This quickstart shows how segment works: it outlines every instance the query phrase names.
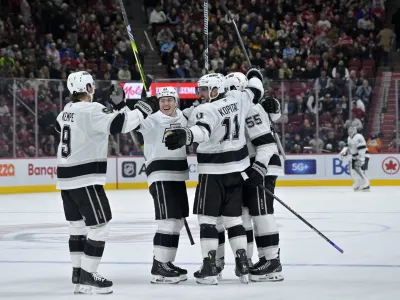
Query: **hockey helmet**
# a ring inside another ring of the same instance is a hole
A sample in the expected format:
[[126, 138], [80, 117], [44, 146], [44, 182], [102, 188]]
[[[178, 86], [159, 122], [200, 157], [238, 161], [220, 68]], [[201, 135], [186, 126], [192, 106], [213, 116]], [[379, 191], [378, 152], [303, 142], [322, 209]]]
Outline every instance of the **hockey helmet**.
[[354, 126], [350, 126], [348, 129], [348, 134], [351, 138], [355, 136], [357, 133], [357, 128]]
[[167, 87], [162, 87], [157, 90], [157, 99], [159, 99], [163, 97], [173, 97], [177, 103], [178, 99], [178, 94], [175, 88], [171, 86], [165, 86]]
[[[208, 74], [201, 77], [198, 81], [198, 90], [202, 89], [203, 88], [207, 88], [209, 97], [208, 101], [218, 98], [218, 96], [223, 95], [225, 92], [225, 88], [224, 84], [225, 78], [222, 74], [216, 73], [212, 73], [214, 74]], [[217, 96], [212, 97], [211, 98], [211, 93], [214, 88], [217, 88], [218, 92]], [[197, 91], [197, 94], [199, 94], [199, 91]]]
[[234, 72], [225, 76], [225, 89], [228, 91], [233, 90], [237, 90], [242, 91], [246, 88], [248, 84], [248, 80], [246, 76], [243, 73], [239, 72]]
[[[68, 77], [67, 81], [67, 85], [68, 89], [71, 94], [78, 93], [87, 93], [91, 95], [91, 97], [94, 93], [95, 85], [93, 78], [89, 72], [85, 71], [78, 71], [80, 72], [75, 72], [70, 74]], [[92, 88], [92, 92], [89, 92], [88, 89], [90, 87]]]

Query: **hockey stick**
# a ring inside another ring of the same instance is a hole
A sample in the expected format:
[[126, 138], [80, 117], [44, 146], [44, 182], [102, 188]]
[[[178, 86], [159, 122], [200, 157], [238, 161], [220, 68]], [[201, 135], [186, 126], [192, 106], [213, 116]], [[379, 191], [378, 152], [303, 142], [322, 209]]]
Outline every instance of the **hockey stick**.
[[143, 85], [143, 87], [147, 93], [148, 89], [150, 88], [146, 86], [146, 81], [144, 73], [143, 68], [140, 61], [136, 44], [133, 35], [131, 31], [131, 27], [127, 16], [123, 2], [123, 0], [119, 0], [121, 11], [125, 25], [130, 42], [134, 55], [139, 71]]
[[208, 56], [208, 0], [204, 0], [204, 48], [204, 63], [206, 72], [207, 74], [209, 69]]
[[[332, 246], [341, 253], [343, 254], [344, 252], [341, 248], [334, 243], [322, 233], [295, 211], [270, 191], [262, 185], [258, 185], [258, 186], [275, 199], [283, 206], [303, 222], [310, 228], [313, 230], [320, 236], [324, 239]], [[241, 174], [244, 180], [245, 180], [249, 179], [246, 173], [242, 172]]]
[[[239, 31], [235, 21], [233, 17], [230, 12], [226, 6], [225, 0], [221, 0], [220, 2], [223, 9], [228, 16], [228, 17], [232, 22], [234, 26], [238, 39], [247, 62], [250, 68], [251, 62], [248, 55]], [[286, 156], [280, 140], [278, 135], [271, 125], [272, 132], [273, 131], [278, 148], [284, 159], [286, 159]], [[274, 125], [271, 118], [269, 114], [268, 115], [269, 119], [272, 125]]]
[[191, 245], [194, 245], [195, 244], [193, 238], [189, 227], [187, 221], [185, 217], [184, 219], [184, 225], [188, 235]]

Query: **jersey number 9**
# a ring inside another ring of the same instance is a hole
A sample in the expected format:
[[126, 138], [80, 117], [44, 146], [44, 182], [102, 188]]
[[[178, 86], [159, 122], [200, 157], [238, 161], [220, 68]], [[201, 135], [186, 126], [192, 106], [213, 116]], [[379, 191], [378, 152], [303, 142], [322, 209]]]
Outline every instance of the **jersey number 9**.
[[66, 125], [63, 126], [62, 134], [61, 139], [62, 137], [62, 145], [61, 154], [62, 158], [68, 158], [71, 154], [71, 131], [70, 126]]

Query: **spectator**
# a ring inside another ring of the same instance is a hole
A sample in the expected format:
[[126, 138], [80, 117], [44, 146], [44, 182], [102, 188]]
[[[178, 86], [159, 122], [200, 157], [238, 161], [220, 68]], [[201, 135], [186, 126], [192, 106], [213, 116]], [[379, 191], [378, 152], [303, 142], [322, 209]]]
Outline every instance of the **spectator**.
[[381, 47], [381, 51], [383, 60], [384, 66], [388, 66], [389, 58], [389, 53], [396, 36], [392, 30], [387, 26], [385, 26], [385, 28], [379, 32], [379, 33], [377, 37], [379, 40], [379, 46]]
[[354, 115], [352, 115], [352, 118], [347, 120], [344, 125], [344, 128], [347, 129], [352, 126], [352, 127], [356, 127], [359, 132], [363, 129], [363, 125], [361, 121]]
[[128, 66], [127, 64], [126, 64], [121, 67], [123, 68], [118, 71], [118, 80], [125, 81], [131, 80], [131, 72], [129, 71]]
[[365, 103], [363, 104], [367, 104], [369, 103], [372, 92], [372, 88], [369, 85], [367, 80], [364, 80], [361, 86], [357, 88], [356, 95]]
[[332, 76], [333, 78], [337, 78], [336, 73], [340, 74], [340, 78], [344, 78], [349, 79], [349, 72], [347, 68], [345, 67], [344, 62], [343, 60], [340, 60], [337, 67], [333, 68], [332, 72]]
[[9, 117], [10, 115], [8, 106], [6, 104], [5, 100], [3, 96], [0, 96], [0, 117], [2, 116]]
[[400, 8], [398, 8], [396, 12], [392, 17], [392, 23], [394, 26], [396, 41], [396, 48], [398, 52], [400, 49]]
[[293, 73], [291, 69], [289, 69], [286, 63], [283, 63], [281, 68], [279, 70], [279, 79], [291, 79], [293, 75]]
[[312, 152], [315, 153], [321, 153], [323, 148], [324, 148], [324, 141], [318, 137], [314, 134], [313, 137], [314, 138], [310, 140], [309, 144], [312, 148]]
[[162, 9], [161, 5], [157, 5], [155, 9], [151, 12], [150, 17], [149, 23], [152, 25], [161, 24], [165, 23], [167, 20], [167, 18], [164, 12]]

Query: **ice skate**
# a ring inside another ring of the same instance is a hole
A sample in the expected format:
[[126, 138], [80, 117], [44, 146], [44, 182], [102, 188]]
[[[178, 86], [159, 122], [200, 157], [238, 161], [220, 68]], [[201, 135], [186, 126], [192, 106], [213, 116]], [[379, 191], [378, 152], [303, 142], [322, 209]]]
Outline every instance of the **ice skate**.
[[222, 257], [216, 260], [216, 264], [218, 275], [218, 280], [222, 279], [222, 272], [224, 269], [225, 264], [224, 257]]
[[265, 256], [260, 258], [260, 259], [253, 267], [250, 271], [250, 280], [256, 282], [264, 282], [283, 281], [284, 279], [281, 273], [282, 267], [279, 259], [266, 260]]
[[153, 259], [153, 265], [151, 271], [152, 276], [151, 283], [160, 284], [175, 284], [180, 282], [180, 275], [178, 271], [169, 266], [170, 262], [166, 263], [164, 263], [160, 262], [155, 259]]
[[80, 283], [79, 292], [85, 294], [109, 294], [113, 292], [112, 288], [113, 284], [113, 282], [106, 279], [102, 276], [96, 272], [90, 273], [83, 269], [81, 270], [80, 279]]
[[74, 294], [79, 294], [80, 282], [81, 268], [73, 268], [72, 277], [72, 282], [74, 285]]
[[187, 270], [185, 269], [183, 269], [175, 265], [171, 262], [168, 262], [167, 265], [172, 269], [179, 273], [180, 277], [180, 281], [186, 281], [188, 279], [187, 274]]
[[247, 284], [249, 283], [249, 263], [247, 257], [246, 252], [244, 249], [240, 249], [236, 251], [235, 265], [236, 263], [235, 272], [236, 276], [238, 276], [241, 282]]
[[211, 285], [217, 285], [218, 283], [218, 278], [217, 280], [218, 273], [216, 265], [216, 252], [217, 251], [213, 250], [208, 252], [208, 257], [203, 259], [203, 263], [199, 271], [194, 272], [194, 277], [196, 278], [196, 282], [200, 284]]

